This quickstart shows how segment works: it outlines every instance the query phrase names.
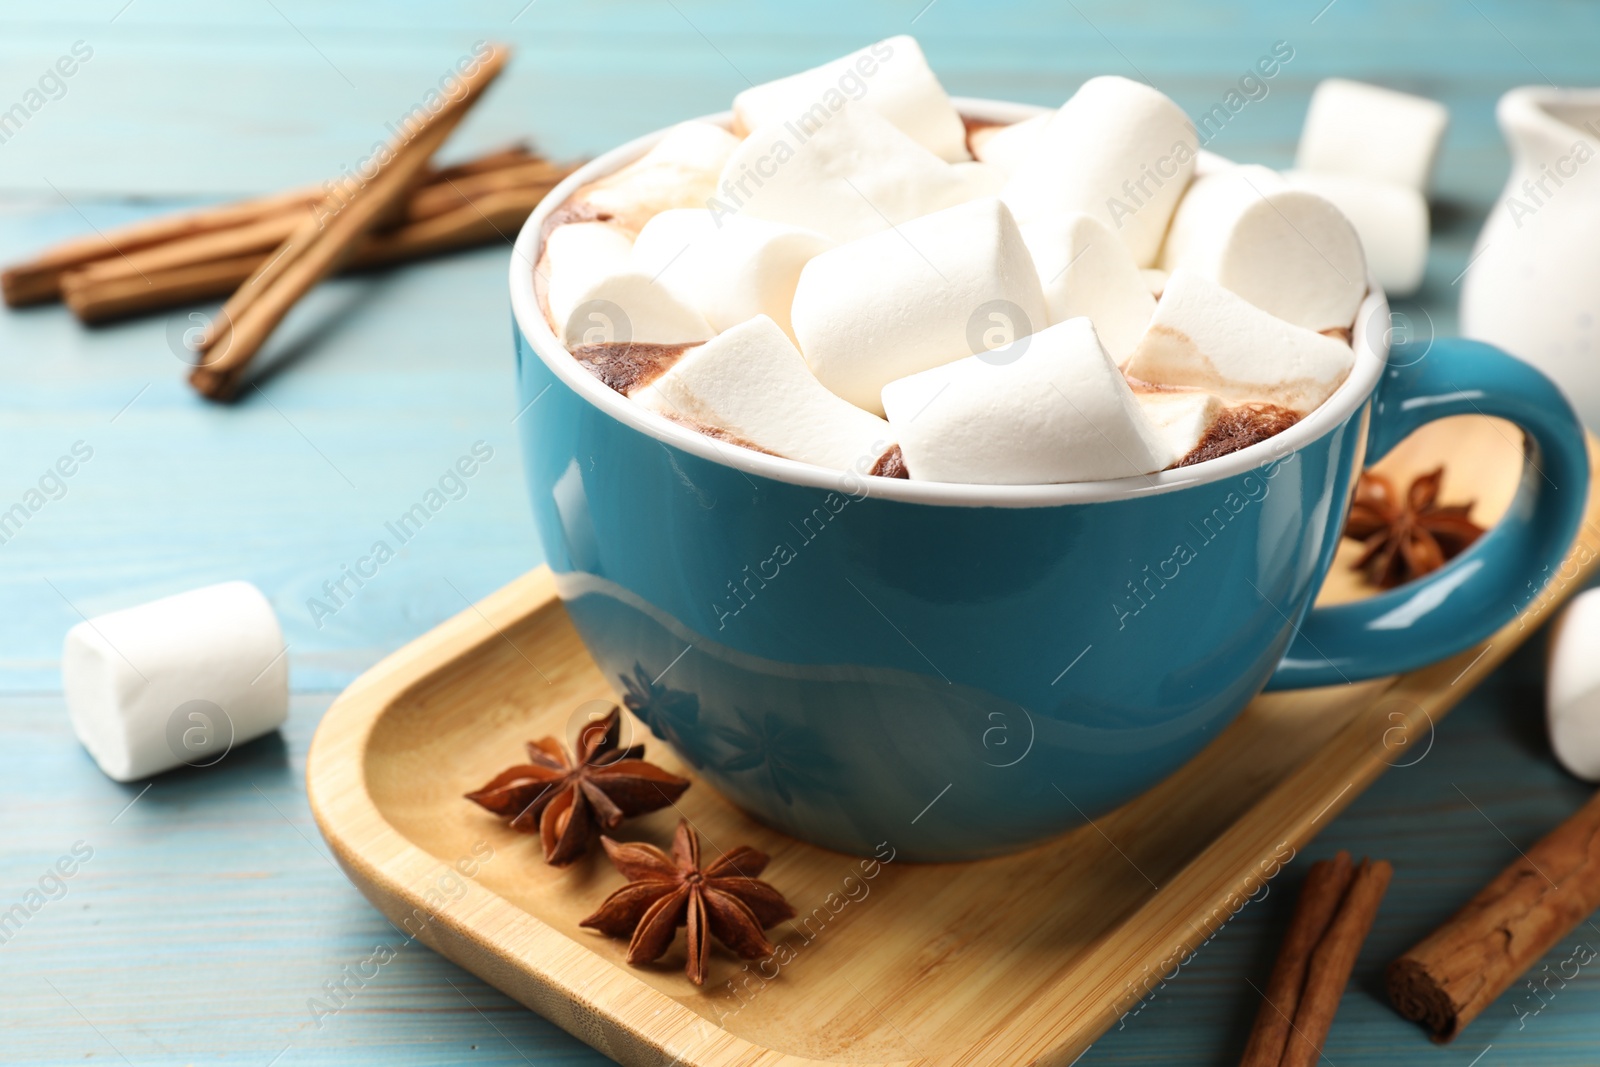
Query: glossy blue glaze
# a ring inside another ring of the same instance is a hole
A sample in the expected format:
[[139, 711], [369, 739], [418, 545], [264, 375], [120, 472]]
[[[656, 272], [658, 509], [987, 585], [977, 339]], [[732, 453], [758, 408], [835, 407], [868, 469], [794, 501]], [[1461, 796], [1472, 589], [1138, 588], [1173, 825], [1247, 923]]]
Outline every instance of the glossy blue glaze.
[[[998, 853], [1029, 845], [1132, 798], [1190, 758], [1263, 687], [1282, 657], [1330, 562], [1369, 435], [1365, 402], [1328, 432], [1245, 473], [1166, 492], [1087, 504], [1009, 508], [943, 507], [874, 498], [860, 479], [842, 474], [836, 489], [796, 485], [703, 458], [624, 425], [554, 375], [517, 331], [521, 402], [538, 408], [519, 424], [537, 528], [576, 625], [597, 660], [645, 721], [738, 805], [793, 836], [858, 853], [889, 837], [904, 856], [937, 861]], [[1574, 528], [1587, 477], [1577, 425], [1536, 373], [1500, 354], [1473, 348], [1450, 371], [1459, 387], [1530, 427], [1552, 458], [1561, 493], [1530, 489], [1536, 506], [1474, 552], [1474, 560], [1496, 560], [1458, 588], [1485, 603], [1556, 563]], [[1439, 393], [1441, 356], [1388, 376], [1369, 437], [1381, 447], [1425, 419], [1456, 413], [1467, 400], [1424, 404]], [[1381, 674], [1404, 655], [1392, 633], [1344, 634], [1317, 614], [1348, 676]], [[1466, 646], [1510, 614], [1485, 608], [1471, 626], [1416, 622], [1423, 636], [1407, 662], [1436, 658]], [[1290, 682], [1315, 684], [1320, 670], [1302, 657], [1290, 662]], [[1372, 670], [1358, 662], [1360, 649], [1383, 650]], [[1472, 559], [1437, 580], [1476, 569]]]
[[1532, 447], [1519, 494], [1503, 520], [1458, 558], [1426, 578], [1361, 602], [1311, 611], [1270, 684], [1270, 689], [1328, 685], [1407, 671], [1444, 658], [1482, 640], [1533, 605], [1549, 577], [1563, 561], [1582, 520], [1588, 493], [1588, 454], [1571, 405], [1555, 385], [1533, 368], [1482, 342], [1454, 338], [1395, 347], [1376, 395], [1366, 460], [1373, 463], [1423, 423], [1452, 415], [1475, 414], [1501, 416], [1524, 428]]

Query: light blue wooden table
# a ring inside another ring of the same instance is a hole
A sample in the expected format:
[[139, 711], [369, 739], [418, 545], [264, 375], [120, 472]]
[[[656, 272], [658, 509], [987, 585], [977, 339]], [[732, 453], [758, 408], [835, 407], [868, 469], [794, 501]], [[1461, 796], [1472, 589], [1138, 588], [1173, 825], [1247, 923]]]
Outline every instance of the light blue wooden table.
[[[32, 1064], [603, 1063], [597, 1054], [422, 947], [408, 946], [338, 1014], [318, 1020], [307, 1003], [396, 934], [337, 872], [312, 823], [303, 794], [304, 754], [320, 715], [339, 689], [378, 658], [539, 562], [515, 453], [504, 249], [489, 249], [418, 268], [325, 286], [293, 314], [267, 351], [273, 370], [233, 408], [212, 407], [190, 394], [167, 337], [189, 324], [183, 313], [88, 332], [57, 307], [0, 315], [0, 507], [8, 507], [79, 440], [94, 456], [0, 551], [0, 912], [42, 886], [48, 901], [0, 945], [0, 1061]], [[516, 44], [515, 68], [457, 136], [458, 152], [532, 132], [553, 155], [581, 156], [684, 116], [721, 109], [738, 89], [897, 32], [915, 32], [951, 91], [1057, 104], [1086, 76], [1109, 71], [1147, 79], [1199, 114], [1279, 40], [1295, 50], [1281, 74], [1211, 144], [1233, 157], [1286, 165], [1313, 84], [1338, 73], [1424, 93], [1448, 102], [1454, 118], [1439, 172], [1438, 230], [1424, 294], [1405, 308], [1419, 328], [1449, 332], [1469, 243], [1509, 166], [1491, 115], [1498, 94], [1515, 84], [1596, 80], [1600, 11], [1588, 3], [1429, 0], [1214, 4], [909, 0], [771, 5], [673, 0], [489, 0], [439, 5], [291, 0], [55, 0], [0, 9], [0, 111], [23, 98], [47, 67], [81, 40], [93, 56], [0, 144], [0, 261], [59, 239], [187, 203], [318, 180], [361, 158], [394, 118], [479, 37]], [[1590, 1064], [1600, 1061], [1600, 984], [1586, 971], [1520, 1026], [1504, 1001], [1443, 1051], [1389, 1012], [1379, 989], [1381, 967], [1589, 794], [1553, 766], [1542, 736], [1539, 652], [1530, 649], [1499, 672], [1442, 725], [1425, 760], [1389, 774], [1321, 835], [1309, 856], [1341, 847], [1396, 859], [1399, 871], [1325, 1050], [1329, 1064]], [[67, 627], [89, 615], [229, 577], [253, 580], [274, 600], [291, 646], [294, 711], [283, 733], [241, 748], [216, 767], [122, 787], [104, 778], [72, 738], [59, 694], [58, 653]], [[1095, 1046], [1082, 1064], [1224, 1064], [1236, 1059], [1292, 895], [1277, 888], [1241, 914], [1137, 1014]], [[335, 616], [316, 626], [305, 603], [443, 470], [480, 439], [495, 452], [469, 489]], [[45, 871], [75, 848], [93, 855], [59, 886]]]

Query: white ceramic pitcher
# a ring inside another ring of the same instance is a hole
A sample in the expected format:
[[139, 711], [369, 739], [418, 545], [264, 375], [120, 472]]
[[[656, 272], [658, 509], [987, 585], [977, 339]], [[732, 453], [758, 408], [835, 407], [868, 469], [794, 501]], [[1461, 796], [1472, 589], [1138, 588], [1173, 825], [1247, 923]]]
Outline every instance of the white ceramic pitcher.
[[1500, 100], [1496, 115], [1513, 157], [1512, 174], [1477, 241], [1463, 284], [1460, 326], [1463, 335], [1493, 343], [1530, 362], [1558, 381], [1589, 428], [1600, 428], [1600, 89], [1525, 87], [1510, 91]]

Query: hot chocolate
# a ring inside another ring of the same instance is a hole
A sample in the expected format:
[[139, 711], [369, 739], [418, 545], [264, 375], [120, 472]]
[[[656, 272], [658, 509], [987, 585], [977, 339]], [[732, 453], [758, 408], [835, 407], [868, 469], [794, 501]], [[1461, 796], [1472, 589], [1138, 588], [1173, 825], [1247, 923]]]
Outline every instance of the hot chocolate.
[[1349, 339], [1368, 276], [1359, 238], [1334, 204], [1265, 168], [1201, 160], [1194, 127], [1174, 103], [1150, 87], [1118, 77], [1091, 78], [1059, 111], [1005, 127], [966, 121], [955, 109], [912, 38], [898, 36], [825, 65], [739, 94], [730, 128], [694, 121], [674, 128], [640, 159], [579, 189], [559, 210], [542, 246], [536, 289], [551, 327], [586, 370], [659, 416], [730, 444], [816, 465], [886, 477], [993, 484], [1041, 484], [1129, 477], [1207, 461], [1258, 444], [1310, 414], [1342, 385], [1355, 361]]

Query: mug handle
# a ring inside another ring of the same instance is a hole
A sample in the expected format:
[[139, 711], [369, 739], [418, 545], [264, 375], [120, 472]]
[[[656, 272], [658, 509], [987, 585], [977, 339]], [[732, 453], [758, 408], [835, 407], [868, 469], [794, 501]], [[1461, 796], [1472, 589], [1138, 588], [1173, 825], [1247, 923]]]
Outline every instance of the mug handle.
[[1533, 367], [1487, 344], [1458, 338], [1437, 339], [1407, 366], [1406, 349], [1420, 343], [1395, 344], [1372, 404], [1365, 462], [1377, 462], [1405, 437], [1428, 422], [1455, 415], [1477, 414], [1503, 417], [1521, 427], [1530, 446], [1516, 497], [1502, 520], [1464, 552], [1437, 571], [1401, 587], [1354, 603], [1312, 609], [1304, 618], [1267, 689], [1291, 689], [1347, 683], [1409, 671], [1445, 659], [1481, 642], [1511, 620], [1530, 601], [1529, 582], [1556, 570], [1572, 546], [1587, 507], [1589, 470], [1586, 435], [1569, 402], [1552, 381]]

